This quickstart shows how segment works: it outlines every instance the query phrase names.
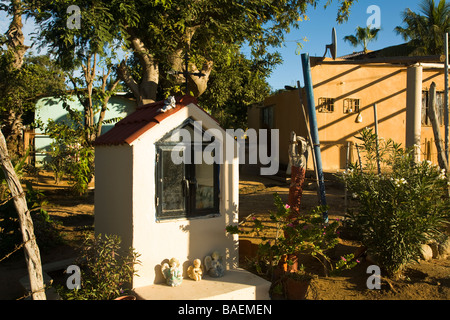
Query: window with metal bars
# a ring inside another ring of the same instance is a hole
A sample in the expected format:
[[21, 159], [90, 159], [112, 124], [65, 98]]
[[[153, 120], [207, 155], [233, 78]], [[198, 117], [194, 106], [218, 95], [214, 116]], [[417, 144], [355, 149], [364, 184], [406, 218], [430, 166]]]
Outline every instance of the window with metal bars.
[[359, 113], [360, 111], [360, 99], [349, 98], [345, 98], [343, 102], [344, 106], [344, 113], [346, 114], [355, 113]]
[[335, 99], [331, 98], [326, 98], [320, 97], [318, 103], [318, 112], [323, 113], [330, 113], [334, 112], [334, 107]]

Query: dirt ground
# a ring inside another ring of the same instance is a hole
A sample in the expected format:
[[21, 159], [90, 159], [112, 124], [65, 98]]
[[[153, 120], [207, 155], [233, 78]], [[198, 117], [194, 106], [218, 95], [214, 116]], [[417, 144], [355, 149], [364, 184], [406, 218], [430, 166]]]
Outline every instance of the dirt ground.
[[[381, 290], [367, 290], [366, 282], [369, 275], [365, 272], [369, 263], [364, 260], [356, 267], [335, 277], [320, 277], [314, 280], [307, 298], [317, 300], [450, 300], [450, 258], [445, 259], [434, 259], [430, 262], [411, 265], [408, 269], [406, 278], [398, 281], [389, 280], [389, 284], [383, 280]], [[67, 191], [66, 184], [55, 185], [50, 176], [44, 175], [34, 180], [35, 187], [43, 190], [47, 196], [49, 201], [47, 209], [52, 219], [61, 222], [59, 227], [66, 243], [50, 249], [41, 249], [42, 264], [75, 257], [76, 249], [81, 243], [84, 232], [92, 232], [94, 220], [94, 191], [92, 190], [86, 197], [78, 198], [71, 196]], [[240, 220], [244, 221], [252, 215], [267, 217], [270, 210], [275, 210], [273, 203], [273, 194], [277, 193], [287, 202], [289, 184], [283, 179], [274, 179], [241, 175], [239, 213]], [[0, 262], [0, 300], [9, 300], [21, 298], [24, 292], [18, 280], [27, 275], [27, 271], [23, 255], [17, 255]], [[327, 181], [326, 185], [327, 201], [330, 208], [329, 213], [330, 220], [343, 217], [345, 212], [344, 189], [335, 182]], [[314, 184], [307, 180], [303, 195], [302, 202], [303, 210], [308, 210], [316, 206], [318, 202], [317, 192]], [[254, 254], [256, 239], [241, 237], [240, 257], [242, 267], [246, 266], [246, 257]], [[336, 255], [352, 253], [360, 247], [359, 243], [350, 239], [343, 239], [336, 249]], [[348, 205], [353, 205], [349, 200]]]

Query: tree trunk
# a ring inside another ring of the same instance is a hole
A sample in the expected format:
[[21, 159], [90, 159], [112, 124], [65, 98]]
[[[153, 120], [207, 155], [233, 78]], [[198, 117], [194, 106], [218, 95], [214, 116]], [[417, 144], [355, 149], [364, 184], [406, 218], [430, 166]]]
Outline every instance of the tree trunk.
[[7, 45], [8, 49], [11, 49], [14, 55], [13, 68], [18, 69], [22, 68], [25, 53], [28, 48], [29, 47], [24, 45], [25, 40], [24, 35], [22, 30], [23, 26], [22, 19], [22, 10], [21, 8], [22, 4], [20, 0], [11, 0], [12, 5], [13, 17], [7, 32], [7, 36], [8, 40]]
[[[156, 101], [158, 86], [160, 79], [159, 63], [146, 47], [142, 40], [134, 36], [132, 31], [128, 30], [130, 37], [129, 41], [134, 53], [138, 59], [142, 68], [142, 75], [140, 83], [135, 80], [131, 74], [125, 61], [122, 61], [118, 67], [118, 73], [121, 79], [133, 93], [139, 106]], [[202, 66], [200, 71], [195, 64], [189, 63], [188, 72], [195, 73], [202, 73], [204, 76], [192, 75], [188, 77], [189, 90], [196, 98], [206, 91], [209, 77], [213, 67], [213, 61], [206, 61]], [[184, 59], [183, 52], [190, 47], [190, 42], [197, 28], [197, 27], [186, 28], [185, 34], [178, 49], [171, 55], [167, 59], [174, 71], [186, 71], [183, 63]], [[175, 80], [179, 83], [185, 82], [184, 76], [178, 75]]]
[[7, 120], [3, 129], [1, 129], [5, 131], [5, 135], [8, 149], [10, 153], [13, 157], [19, 157], [23, 156], [24, 152], [23, 137], [23, 121], [22, 114], [21, 110], [10, 109], [5, 116]]
[[433, 82], [430, 87], [429, 96], [429, 104], [428, 108], [429, 112], [429, 116], [432, 126], [435, 139], [435, 142], [438, 153], [438, 162], [441, 169], [445, 169], [449, 173], [448, 163], [446, 159], [445, 151], [443, 141], [441, 135], [438, 114], [436, 108], [436, 84]]
[[106, 114], [108, 102], [116, 88], [119, 83], [120, 79], [116, 78], [110, 89], [108, 90], [108, 94], [106, 94], [107, 90], [107, 81], [109, 77], [111, 74], [111, 68], [109, 68], [107, 74], [104, 74], [102, 78], [102, 85], [101, 89], [103, 94], [104, 99], [103, 97], [102, 106], [100, 112], [97, 128], [96, 138], [100, 136], [101, 134], [103, 122]]
[[32, 296], [33, 300], [46, 300], [45, 290], [44, 286], [40, 253], [35, 237], [33, 223], [30, 213], [27, 206], [25, 194], [18, 178], [11, 163], [6, 145], [6, 141], [0, 129], [0, 160], [2, 168], [14, 202], [14, 205], [18, 214], [24, 244], [25, 258], [28, 270]]
[[122, 61], [118, 67], [118, 73], [120, 78], [128, 87], [133, 93], [136, 99], [138, 105], [142, 105], [154, 102], [156, 101], [157, 89], [159, 81], [159, 67], [158, 63], [147, 49], [144, 44], [139, 38], [131, 36], [130, 41], [131, 46], [141, 65], [142, 69], [142, 73], [141, 82], [138, 84], [131, 74], [125, 60]]
[[208, 61], [203, 64], [201, 71], [200, 69], [200, 72], [194, 64], [190, 64], [190, 69], [189, 71], [193, 73], [199, 73], [199, 72], [203, 74], [203, 76], [201, 76], [191, 75], [189, 79], [189, 88], [191, 88], [190, 92], [191, 91], [195, 97], [198, 97], [204, 93], [207, 89], [207, 84], [209, 80], [209, 77], [213, 67], [213, 63], [212, 61]]
[[[11, 65], [10, 64], [11, 69], [19, 69], [23, 66], [25, 52], [29, 47], [25, 45], [25, 38], [22, 30], [23, 26], [22, 19], [22, 4], [20, 0], [11, 0], [12, 20], [6, 33], [7, 37], [7, 48], [12, 52], [14, 59]], [[20, 102], [17, 109], [9, 111], [7, 123], [5, 125], [5, 131], [7, 144], [12, 155], [19, 156], [23, 155], [22, 140], [23, 125], [22, 124], [22, 117], [23, 111]]]

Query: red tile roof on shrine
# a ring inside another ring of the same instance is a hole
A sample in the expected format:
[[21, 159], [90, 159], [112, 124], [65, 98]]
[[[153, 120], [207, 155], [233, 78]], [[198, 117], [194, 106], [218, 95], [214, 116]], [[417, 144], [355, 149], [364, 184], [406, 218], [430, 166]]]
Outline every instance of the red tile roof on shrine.
[[93, 144], [97, 146], [102, 145], [111, 145], [130, 144], [143, 134], [166, 118], [174, 114], [191, 103], [197, 104], [197, 100], [193, 97], [189, 96], [184, 96], [184, 97], [176, 99], [176, 107], [164, 112], [160, 110], [164, 105], [164, 101], [161, 101], [145, 105], [138, 107], [136, 111], [132, 113], [117, 123], [115, 125], [112, 129], [101, 135]]

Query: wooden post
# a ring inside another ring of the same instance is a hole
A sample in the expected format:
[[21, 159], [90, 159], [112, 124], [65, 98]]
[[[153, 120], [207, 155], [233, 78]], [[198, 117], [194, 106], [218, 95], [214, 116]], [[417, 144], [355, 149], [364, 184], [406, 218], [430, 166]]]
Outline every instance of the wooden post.
[[375, 126], [376, 144], [376, 149], [377, 165], [378, 175], [381, 175], [380, 159], [379, 152], [379, 140], [378, 125], [377, 106], [377, 104], [374, 104], [373, 109], [374, 107], [374, 120]]
[[[350, 152], [351, 142], [349, 141], [347, 142], [346, 157], [346, 163], [345, 170], [347, 171], [349, 168], [350, 156]], [[344, 199], [345, 211], [347, 214], [348, 204], [348, 185], [346, 180], [345, 185], [345, 190]]]
[[448, 39], [448, 33], [446, 33], [444, 37], [444, 42], [445, 64], [445, 78], [444, 76], [445, 81], [444, 102], [444, 114], [445, 136], [445, 147], [444, 145], [445, 151], [446, 160], [448, 163], [449, 159], [449, 141], [450, 137], [449, 126], [449, 78], [448, 74], [449, 70], [449, 59], [448, 44], [449, 46]]
[[442, 138], [441, 137], [440, 126], [440, 122], [438, 117], [438, 113], [436, 109], [436, 84], [433, 82], [430, 87], [429, 96], [429, 103], [428, 107], [429, 113], [429, 117], [432, 125], [435, 141], [436, 146], [438, 153], [438, 162], [441, 169], [445, 169], [448, 173], [448, 163]]
[[18, 214], [23, 240], [25, 254], [25, 258], [28, 270], [32, 296], [33, 300], [46, 300], [39, 248], [38, 248], [34, 234], [33, 222], [27, 206], [25, 194], [11, 162], [9, 156], [4, 135], [0, 129], [0, 163], [3, 171], [13, 199], [14, 205]]

